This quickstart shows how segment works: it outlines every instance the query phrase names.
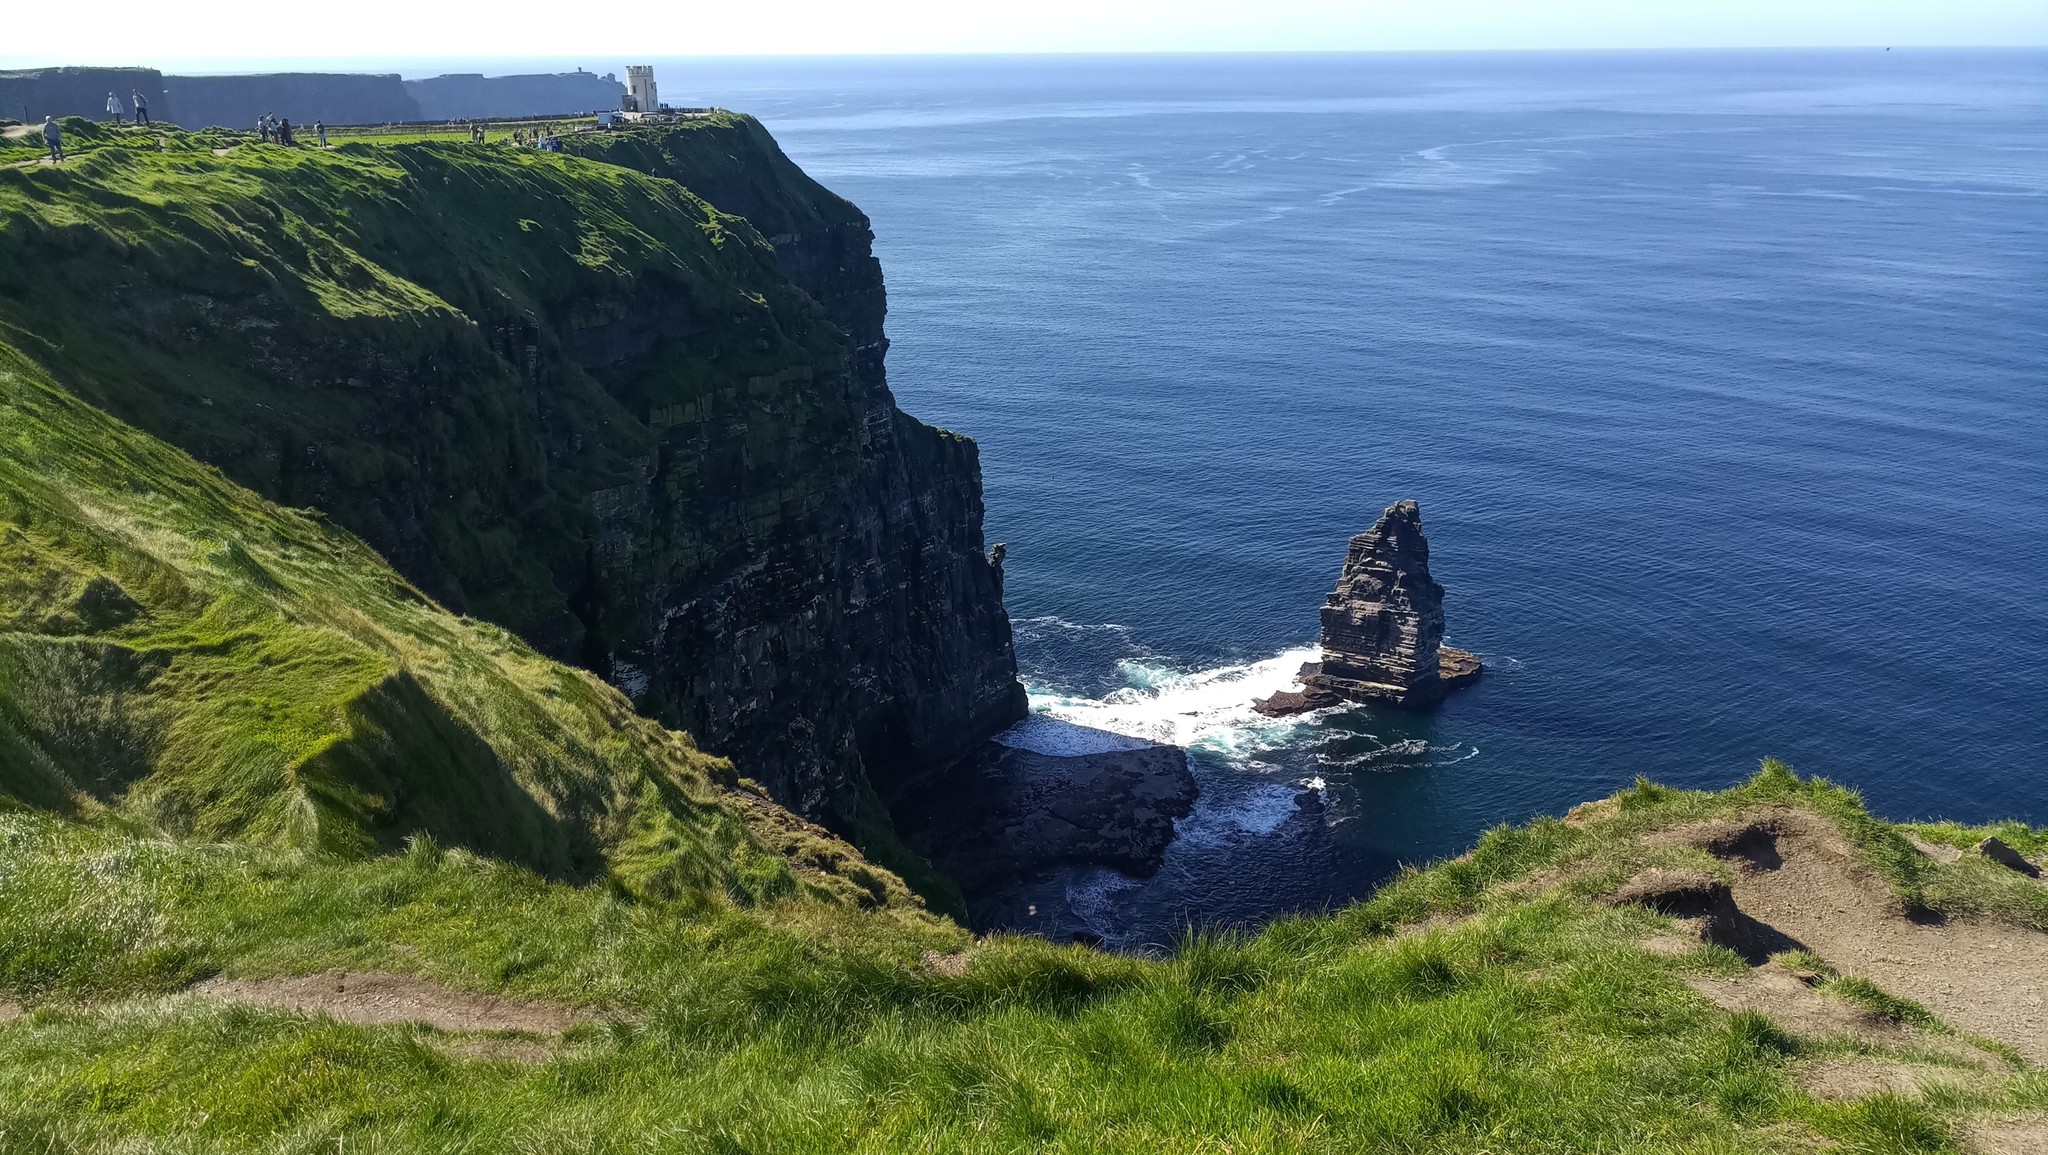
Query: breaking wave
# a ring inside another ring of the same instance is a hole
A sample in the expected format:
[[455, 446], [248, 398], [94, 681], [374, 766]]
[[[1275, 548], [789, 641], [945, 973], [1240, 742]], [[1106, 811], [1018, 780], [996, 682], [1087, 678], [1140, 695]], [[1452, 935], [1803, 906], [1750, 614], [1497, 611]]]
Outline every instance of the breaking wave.
[[[1314, 715], [1282, 719], [1268, 718], [1253, 711], [1253, 700], [1296, 685], [1300, 666], [1317, 658], [1317, 649], [1304, 646], [1261, 661], [1188, 672], [1149, 658], [1127, 658], [1116, 663], [1124, 684], [1095, 699], [1028, 684], [1033, 715], [1145, 742], [1177, 745], [1215, 752], [1234, 761], [1285, 745]], [[1009, 744], [1036, 749], [1028, 737]]]

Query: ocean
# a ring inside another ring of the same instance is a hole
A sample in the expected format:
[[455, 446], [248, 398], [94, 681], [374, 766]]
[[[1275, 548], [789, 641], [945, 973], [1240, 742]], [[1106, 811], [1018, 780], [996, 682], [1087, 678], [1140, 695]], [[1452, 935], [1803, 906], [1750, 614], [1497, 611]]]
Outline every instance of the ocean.
[[[1188, 745], [1203, 796], [1155, 878], [1073, 869], [993, 904], [984, 920], [1059, 935], [1085, 928], [1124, 948], [1171, 942], [1189, 925], [1244, 925], [1360, 899], [1399, 867], [1461, 852], [1487, 827], [1557, 813], [1646, 776], [1677, 787], [1722, 788], [1771, 757], [1859, 789], [1885, 817], [2048, 818], [2048, 52], [1893, 51], [678, 61], [661, 66], [665, 97], [755, 112], [803, 167], [870, 213], [890, 288], [891, 383], [906, 411], [980, 440], [991, 542], [1003, 541], [1021, 671], [1040, 717]], [[1419, 500], [1454, 644], [1482, 653], [1490, 672], [1428, 716], [1367, 709], [1275, 723], [1248, 710], [1314, 652], [1319, 608], [1353, 535], [1405, 498]], [[1015, 740], [1065, 740], [1047, 721]]]

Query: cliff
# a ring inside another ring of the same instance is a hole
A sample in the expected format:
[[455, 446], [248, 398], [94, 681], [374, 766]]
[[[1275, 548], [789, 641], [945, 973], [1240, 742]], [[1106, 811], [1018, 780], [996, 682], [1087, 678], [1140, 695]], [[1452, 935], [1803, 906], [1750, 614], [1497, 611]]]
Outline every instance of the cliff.
[[132, 93], [140, 91], [149, 102], [153, 118], [167, 120], [171, 114], [163, 75], [155, 69], [139, 68], [54, 67], [50, 68], [0, 71], [0, 118], [17, 119], [26, 124], [40, 123], [45, 116], [79, 116], [96, 120], [105, 118], [105, 100], [110, 91], [118, 94], [125, 108], [129, 107]]
[[[972, 441], [909, 419], [897, 409], [886, 379], [885, 290], [866, 215], [801, 172], [753, 118], [724, 116], [691, 129], [616, 132], [569, 138], [571, 152], [683, 183], [714, 206], [747, 219], [773, 246], [778, 267], [847, 338], [845, 370], [856, 412], [858, 455], [846, 493], [846, 534], [810, 561], [826, 577], [815, 588], [835, 629], [797, 642], [806, 647], [845, 646], [858, 748], [876, 788], [895, 797], [930, 772], [968, 757], [984, 738], [1022, 717], [1028, 707], [1016, 677], [1009, 621], [1002, 608], [1000, 562], [984, 556], [978, 452]], [[638, 646], [614, 646], [606, 656], [619, 682], [649, 672], [649, 701], [715, 699], [740, 670], [707, 670], [696, 686], [665, 690], [656, 671], [679, 669], [671, 654], [703, 647], [689, 637], [722, 628], [673, 592], [653, 611], [667, 626]], [[787, 576], [755, 572], [720, 588], [718, 596], [754, 600], [772, 585], [787, 595]], [[788, 653], [797, 662], [826, 656], [818, 647]], [[723, 730], [707, 712], [697, 722], [715, 733]]]
[[166, 837], [238, 841], [350, 861], [419, 844], [466, 850], [571, 883], [599, 880], [645, 898], [752, 907], [789, 902], [915, 913], [918, 904], [898, 880], [741, 785], [730, 763], [702, 754], [688, 738], [636, 716], [626, 699], [587, 673], [551, 663], [498, 627], [449, 615], [357, 540], [319, 515], [276, 507], [177, 450], [72, 397], [13, 349], [0, 344], [0, 813], [29, 810]]
[[197, 129], [212, 126], [247, 128], [262, 114], [273, 113], [304, 125], [321, 118], [330, 125], [546, 115], [617, 108], [624, 87], [616, 79], [587, 72], [498, 76], [458, 73], [407, 82], [395, 74], [295, 73], [167, 77], [154, 68], [53, 67], [0, 72], [0, 116], [35, 124], [48, 114], [103, 119], [106, 93], [116, 91], [126, 106], [137, 89], [148, 99], [154, 120]]
[[754, 121], [730, 116], [623, 135], [643, 156], [676, 158], [661, 177], [586, 158], [445, 142], [296, 151], [176, 136], [163, 154], [120, 149], [121, 133], [65, 169], [0, 170], [0, 333], [82, 398], [175, 444], [277, 502], [317, 508], [361, 536], [431, 596], [611, 678], [647, 713], [739, 764], [793, 809], [887, 852], [893, 844], [873, 789], [895, 790], [955, 758], [1022, 712], [997, 570], [983, 557], [978, 463], [972, 441], [922, 425], [896, 410], [882, 375], [883, 290], [861, 215], [794, 169]]
[[617, 109], [625, 87], [613, 77], [579, 71], [568, 73], [519, 75], [487, 77], [481, 74], [446, 74], [428, 79], [404, 81], [404, 88], [418, 104], [422, 117], [431, 120], [532, 116]]
[[397, 74], [278, 73], [241, 75], [173, 76], [165, 78], [166, 110], [156, 118], [194, 129], [212, 126], [246, 129], [268, 113], [304, 126], [321, 119], [330, 124], [417, 121], [423, 119], [422, 109]]

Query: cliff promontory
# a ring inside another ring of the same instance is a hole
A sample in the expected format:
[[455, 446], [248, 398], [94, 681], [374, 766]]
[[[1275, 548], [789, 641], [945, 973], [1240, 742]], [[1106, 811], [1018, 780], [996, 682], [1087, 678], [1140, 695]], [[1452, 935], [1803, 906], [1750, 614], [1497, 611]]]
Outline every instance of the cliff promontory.
[[864, 216], [797, 170], [750, 118], [725, 115], [619, 135], [587, 157], [444, 142], [287, 151], [228, 137], [149, 136], [145, 153], [104, 129], [65, 167], [0, 168], [0, 335], [81, 398], [172, 443], [276, 502], [315, 508], [365, 539], [430, 596], [606, 676], [647, 713], [735, 761], [798, 812], [882, 847], [891, 840], [877, 798], [947, 764], [1023, 713], [997, 571], [983, 552], [979, 466], [973, 441], [917, 422], [896, 408], [883, 372], [885, 294]]

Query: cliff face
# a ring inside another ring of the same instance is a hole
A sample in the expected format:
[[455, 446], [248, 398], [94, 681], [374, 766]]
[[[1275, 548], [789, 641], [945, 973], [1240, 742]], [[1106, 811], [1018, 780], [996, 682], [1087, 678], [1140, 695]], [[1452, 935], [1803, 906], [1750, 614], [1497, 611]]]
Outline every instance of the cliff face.
[[[1015, 672], [1009, 621], [1001, 606], [1001, 565], [984, 557], [978, 452], [972, 441], [919, 423], [898, 411], [886, 380], [886, 293], [868, 219], [856, 207], [811, 180], [789, 161], [756, 121], [739, 117], [727, 132], [627, 132], [572, 138], [568, 147], [593, 158], [678, 181], [723, 210], [746, 218], [774, 245], [778, 265], [849, 338], [846, 369], [857, 411], [857, 459], [838, 500], [845, 532], [780, 575], [761, 569], [735, 575], [712, 592], [701, 586], [662, 590], [651, 615], [664, 627], [640, 646], [617, 645], [604, 657], [621, 685], [648, 674], [647, 696], [656, 703], [717, 702], [736, 689], [741, 696], [701, 714], [706, 734], [748, 713], [750, 683], [772, 665], [753, 657], [737, 668], [705, 671], [689, 685], [662, 685], [686, 667], [679, 654], [737, 650], [714, 637], [721, 626], [702, 598], [765, 602], [791, 598], [790, 573], [818, 572], [824, 580], [803, 588], [820, 600], [772, 644], [794, 646], [779, 664], [800, 669], [820, 657], [856, 672], [847, 685], [856, 749], [877, 789], [893, 797], [926, 773], [967, 756], [982, 738], [1025, 715], [1027, 705]], [[808, 728], [797, 720], [784, 740], [801, 741]]]
[[[978, 461], [972, 441], [922, 425], [895, 409], [883, 375], [883, 289], [862, 216], [789, 165], [754, 121], [729, 117], [621, 135], [662, 176], [532, 151], [435, 144], [297, 152], [246, 145], [222, 159], [197, 146], [156, 156], [102, 151], [63, 170], [0, 171], [0, 331], [85, 397], [175, 443], [277, 501], [316, 507], [357, 532], [434, 596], [603, 673], [653, 716], [691, 733], [801, 812], [845, 832], [876, 825], [869, 785], [898, 791], [1022, 713], [998, 571], [982, 554]], [[700, 200], [670, 175], [722, 200]]]
[[331, 861], [399, 851], [415, 838], [510, 861], [558, 879], [585, 883], [601, 876], [648, 899], [685, 898], [715, 906], [769, 904], [805, 898], [845, 907], [915, 909], [899, 880], [862, 862], [852, 849], [740, 786], [732, 767], [643, 716], [590, 674], [551, 663], [494, 625], [456, 618], [429, 602], [351, 534], [321, 518], [271, 504], [189, 457], [71, 396], [0, 342], [0, 817], [24, 809], [88, 819], [109, 809], [156, 834], [298, 846]]
[[265, 114], [274, 114], [298, 124], [309, 124], [318, 118], [330, 124], [416, 121], [424, 118], [419, 105], [397, 74], [282, 73], [253, 75], [171, 76], [164, 79], [168, 110], [157, 117], [190, 128], [219, 126], [246, 130]]
[[461, 119], [559, 114], [617, 108], [625, 87], [614, 78], [582, 72], [487, 77], [481, 74], [448, 74], [427, 79], [406, 81], [404, 87], [417, 102], [422, 116], [429, 120]]
[[156, 69], [132, 68], [55, 67], [43, 69], [0, 71], [0, 117], [19, 119], [24, 123], [38, 123], [46, 116], [80, 116], [95, 120], [104, 119], [107, 92], [117, 93], [125, 109], [132, 113], [131, 95], [138, 91], [148, 100], [153, 117], [158, 120], [169, 119], [170, 109], [165, 93], [165, 78]]

